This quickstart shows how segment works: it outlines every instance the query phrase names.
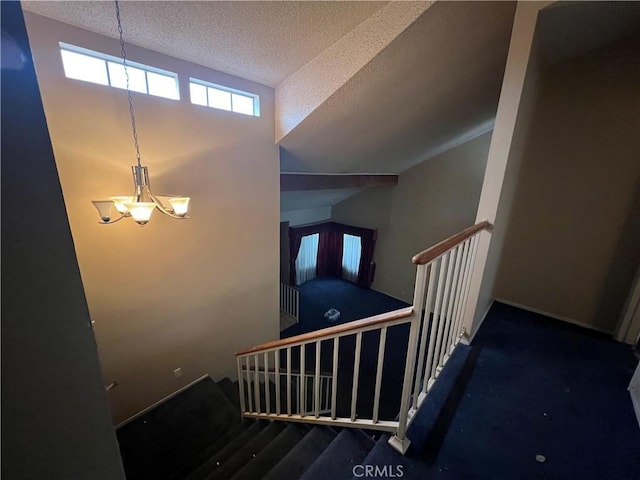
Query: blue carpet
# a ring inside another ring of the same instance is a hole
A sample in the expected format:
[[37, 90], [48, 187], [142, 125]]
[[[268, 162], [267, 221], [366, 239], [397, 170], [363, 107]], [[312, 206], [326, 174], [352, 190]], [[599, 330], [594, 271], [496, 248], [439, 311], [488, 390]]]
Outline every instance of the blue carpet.
[[[633, 411], [627, 387], [637, 362], [630, 346], [619, 343], [606, 336], [499, 303], [495, 303], [474, 341], [463, 368], [454, 372], [456, 380], [446, 379], [444, 370], [440, 378], [453, 385], [435, 420], [433, 410], [421, 409], [409, 434], [414, 442], [404, 458], [383, 442], [378, 443], [365, 462], [374, 465], [402, 465], [406, 479], [438, 478], [443, 479], [640, 479], [640, 430]], [[537, 454], [545, 457], [543, 462], [536, 460]]]
[[[345, 280], [329, 277], [312, 279], [300, 286], [300, 319], [299, 323], [283, 331], [280, 337], [285, 338], [372, 316], [406, 307], [406, 303], [370, 289], [366, 289]], [[392, 420], [398, 415], [409, 330], [409, 324], [389, 328], [386, 343], [379, 414], [382, 420]], [[371, 418], [372, 413], [379, 340], [380, 336], [379, 332], [374, 331], [363, 334], [360, 362], [361, 368], [358, 391], [357, 414], [363, 418]], [[350, 416], [351, 394], [355, 348], [355, 335], [341, 338], [339, 347], [338, 392], [337, 416]], [[333, 341], [325, 341], [321, 347], [321, 369], [325, 372], [332, 372]], [[315, 345], [309, 345], [305, 351], [306, 371], [313, 370], [315, 363]], [[341, 312], [339, 321], [330, 322], [325, 319], [324, 313], [332, 307]], [[294, 369], [299, 368], [299, 348], [294, 348], [292, 352], [292, 365]], [[286, 365], [284, 353], [280, 364]]]
[[[409, 304], [371, 289], [362, 288], [355, 284], [338, 278], [328, 277], [321, 277], [308, 281], [298, 287], [300, 294], [300, 321], [282, 332], [281, 337], [285, 338], [297, 335], [391, 311], [409, 306]], [[331, 307], [341, 311], [340, 319], [335, 322], [329, 322], [323, 316]]]

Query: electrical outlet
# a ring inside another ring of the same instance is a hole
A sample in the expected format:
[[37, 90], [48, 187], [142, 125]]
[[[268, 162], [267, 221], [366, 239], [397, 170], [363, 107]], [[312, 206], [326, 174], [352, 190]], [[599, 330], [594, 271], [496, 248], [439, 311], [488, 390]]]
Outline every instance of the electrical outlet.
[[174, 378], [177, 379], [183, 376], [183, 373], [181, 367], [179, 367], [173, 370]]

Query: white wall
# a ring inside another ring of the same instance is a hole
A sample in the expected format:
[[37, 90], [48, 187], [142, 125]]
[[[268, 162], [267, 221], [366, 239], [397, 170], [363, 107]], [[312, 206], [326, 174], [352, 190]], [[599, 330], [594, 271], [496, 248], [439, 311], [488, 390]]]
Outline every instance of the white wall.
[[[150, 223], [143, 228], [127, 220], [110, 226], [100, 225], [90, 200], [132, 192], [130, 167], [135, 161], [125, 91], [64, 78], [57, 42], [61, 41], [113, 55], [119, 55], [119, 42], [28, 13], [27, 20], [40, 86], [91, 317], [94, 323], [105, 382], [117, 381], [120, 385], [109, 393], [115, 422], [119, 422], [203, 374], [208, 373], [215, 379], [235, 375], [234, 350], [278, 338], [278, 276], [279, 161], [274, 141], [274, 93], [273, 89], [133, 46], [126, 47], [129, 59], [179, 73], [182, 100], [175, 101], [134, 93], [134, 100], [143, 163], [149, 167], [154, 193], [179, 193], [192, 196], [191, 220], [176, 221], [155, 213]], [[262, 117], [256, 118], [189, 104], [188, 76], [260, 94]], [[185, 375], [176, 381], [171, 371], [180, 366]]]
[[336, 222], [377, 229], [378, 237], [375, 254], [376, 272], [372, 288], [408, 302], [412, 301], [415, 279], [415, 267], [411, 262], [411, 257], [422, 250], [473, 224], [475, 216], [491, 136], [489, 132], [426, 161], [400, 174], [397, 186], [369, 189], [334, 206], [332, 212], [332, 220]]

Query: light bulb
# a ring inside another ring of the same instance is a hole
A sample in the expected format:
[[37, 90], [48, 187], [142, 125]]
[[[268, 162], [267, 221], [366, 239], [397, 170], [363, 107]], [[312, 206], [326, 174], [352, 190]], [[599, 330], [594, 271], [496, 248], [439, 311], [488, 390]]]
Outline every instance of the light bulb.
[[120, 214], [126, 214], [128, 211], [126, 204], [134, 201], [136, 197], [128, 196], [111, 196], [113, 197], [108, 197], [113, 203]]
[[145, 225], [149, 220], [154, 210], [156, 205], [152, 202], [126, 202], [125, 205], [135, 222], [141, 225]]
[[183, 217], [187, 214], [188, 210], [188, 205], [191, 197], [173, 197], [168, 199], [168, 203], [169, 202], [173, 209], [173, 213], [178, 216]]

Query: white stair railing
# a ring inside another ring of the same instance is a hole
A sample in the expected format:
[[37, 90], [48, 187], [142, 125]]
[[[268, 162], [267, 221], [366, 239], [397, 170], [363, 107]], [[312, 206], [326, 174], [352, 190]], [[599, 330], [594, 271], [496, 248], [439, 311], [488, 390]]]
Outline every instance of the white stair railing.
[[[417, 267], [413, 306], [352, 322], [250, 348], [236, 354], [240, 390], [241, 412], [244, 417], [320, 424], [380, 430], [394, 433], [388, 442], [404, 455], [410, 443], [406, 433], [440, 372], [464, 334], [463, 320], [480, 231], [491, 227], [486, 220], [463, 231], [414, 256], [412, 260]], [[381, 389], [387, 334], [391, 328], [410, 323], [400, 402], [400, 412], [397, 420], [380, 420]], [[372, 413], [365, 416], [357, 410], [363, 338], [364, 332], [379, 332]], [[352, 336], [356, 342], [352, 365], [339, 365], [340, 339]], [[341, 385], [339, 392], [338, 372], [352, 374], [350, 385]], [[338, 412], [338, 398], [350, 398], [350, 409]], [[270, 399], [272, 382], [274, 387], [275, 403]], [[320, 371], [324, 361], [326, 372]]]
[[300, 321], [299, 320], [299, 290], [292, 286], [284, 283], [280, 283], [280, 310], [295, 318], [296, 322]]

